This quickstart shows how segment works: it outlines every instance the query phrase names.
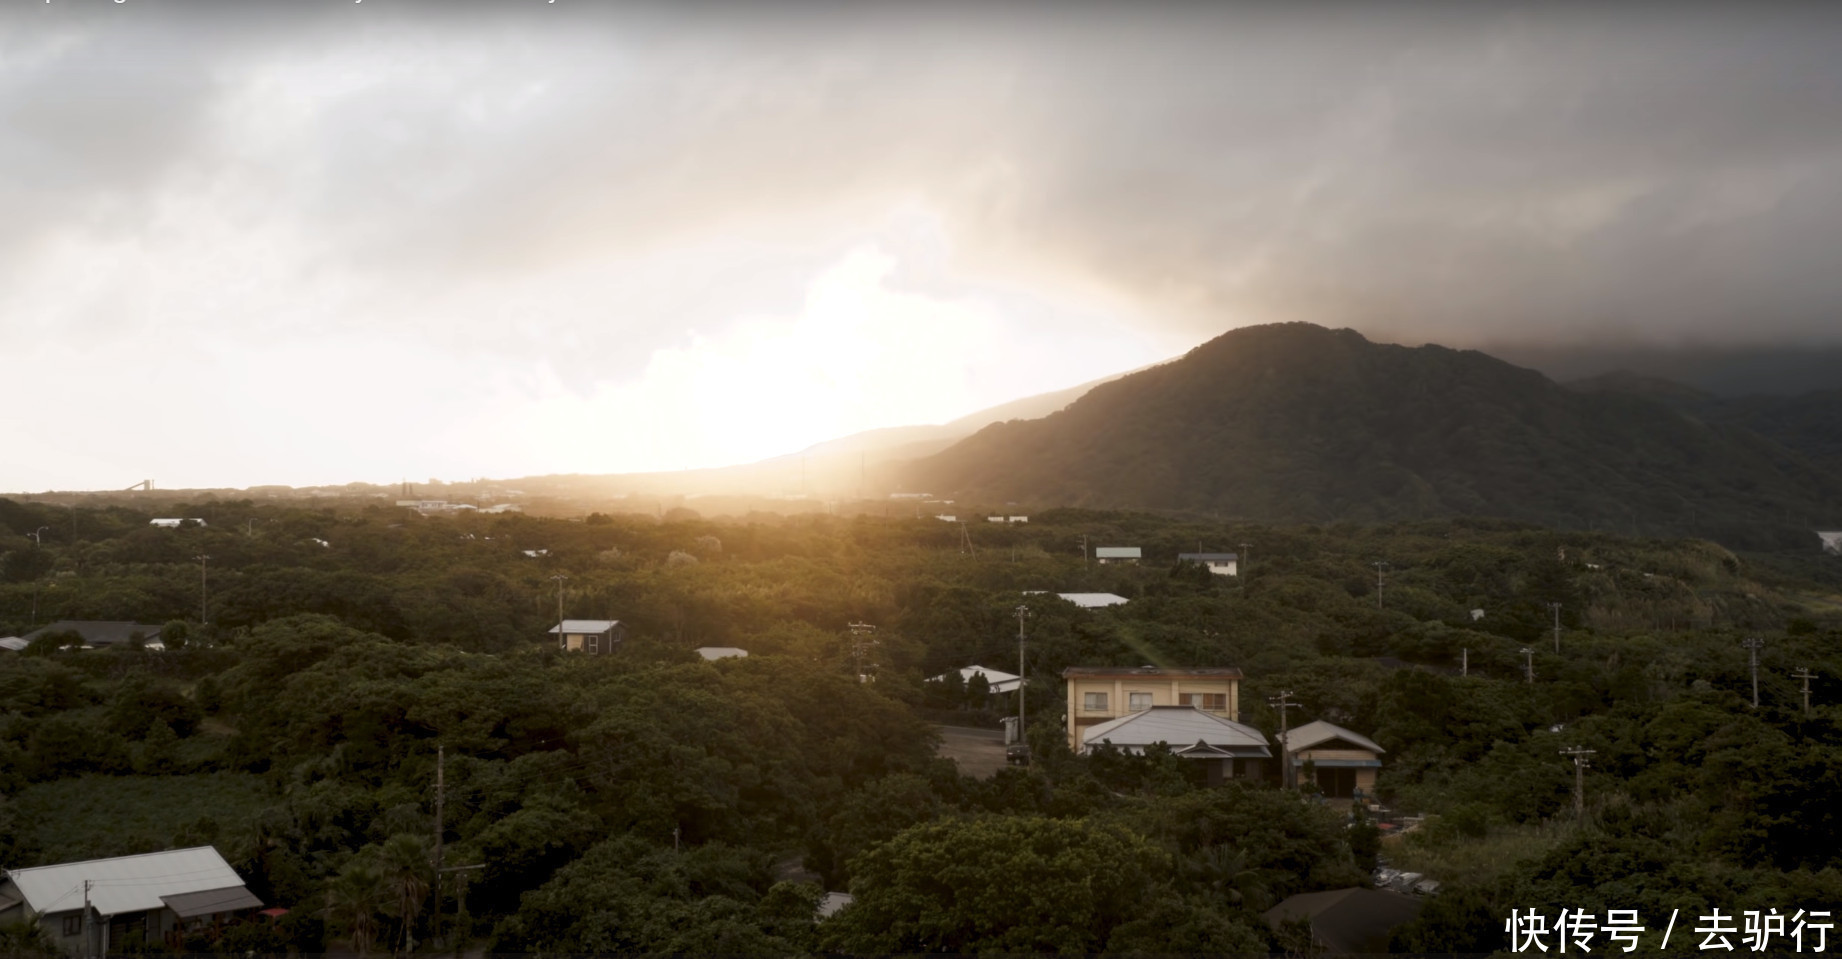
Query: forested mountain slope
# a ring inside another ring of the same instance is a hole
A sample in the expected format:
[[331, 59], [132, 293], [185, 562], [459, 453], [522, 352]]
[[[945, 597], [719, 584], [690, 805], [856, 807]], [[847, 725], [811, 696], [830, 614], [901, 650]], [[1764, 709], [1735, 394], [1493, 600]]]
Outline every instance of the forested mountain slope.
[[1581, 393], [1477, 352], [1371, 343], [1353, 331], [1288, 324], [1235, 329], [1173, 362], [1097, 387], [1065, 410], [1040, 420], [997, 423], [940, 454], [912, 465], [913, 486], [960, 498], [1173, 510], [1273, 521], [1382, 520], [1460, 515], [1488, 515], [1641, 534], [1694, 533], [1739, 546], [1807, 548], [1810, 526], [1832, 521], [1842, 507], [1842, 480], [1805, 457], [1737, 425], [1699, 420], [1647, 399], [1613, 392]]

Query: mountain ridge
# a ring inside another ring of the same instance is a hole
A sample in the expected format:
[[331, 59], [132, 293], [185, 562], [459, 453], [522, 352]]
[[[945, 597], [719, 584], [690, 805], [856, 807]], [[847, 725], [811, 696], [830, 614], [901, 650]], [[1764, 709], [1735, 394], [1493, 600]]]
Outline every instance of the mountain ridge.
[[1731, 422], [1704, 420], [1625, 392], [1580, 392], [1476, 350], [1372, 343], [1359, 333], [1299, 323], [1235, 329], [1164, 365], [1097, 386], [1065, 409], [1039, 420], [993, 424], [935, 456], [913, 463], [905, 478], [916, 486], [955, 497], [1100, 507], [1184, 510], [1279, 521], [1385, 521], [1459, 515], [1490, 515], [1561, 525], [1787, 544], [1842, 506], [1842, 480], [1791, 449]]

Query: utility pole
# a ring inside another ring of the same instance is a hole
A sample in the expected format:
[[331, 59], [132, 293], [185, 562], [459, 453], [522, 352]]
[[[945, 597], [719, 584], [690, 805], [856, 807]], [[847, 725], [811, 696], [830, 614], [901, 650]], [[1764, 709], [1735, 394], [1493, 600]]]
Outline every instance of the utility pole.
[[83, 954], [86, 959], [90, 959], [94, 954], [93, 942], [92, 911], [90, 902], [91, 880], [85, 879], [83, 883], [84, 900], [82, 925], [84, 932]]
[[1377, 561], [1371, 564], [1377, 571], [1377, 606], [1378, 610], [1383, 608], [1384, 572], [1390, 565], [1385, 561]]
[[1291, 753], [1287, 739], [1289, 732], [1288, 709], [1297, 708], [1300, 704], [1288, 701], [1295, 694], [1290, 690], [1285, 690], [1269, 700], [1269, 705], [1280, 711], [1281, 725], [1280, 741], [1282, 746], [1282, 788], [1291, 789], [1297, 788], [1291, 762]]
[[1240, 588], [1245, 593], [1249, 568], [1250, 543], [1243, 542], [1238, 544], [1240, 552], [1237, 557], [1237, 570]]
[[1029, 606], [1020, 604], [1015, 610], [1019, 624], [1018, 641], [1019, 664], [1018, 699], [1018, 742], [1027, 746], [1027, 740], [1024, 735], [1025, 731], [1025, 634], [1025, 621], [1030, 612]]
[[1758, 671], [1758, 650], [1762, 648], [1764, 643], [1760, 637], [1751, 637], [1742, 641], [1742, 646], [1749, 650], [1752, 687], [1752, 707], [1756, 710], [1759, 706]]
[[435, 878], [434, 903], [435, 907], [432, 919], [432, 938], [436, 943], [440, 943], [441, 889], [444, 854], [443, 842], [445, 801], [445, 746], [438, 745], [436, 780], [434, 839], [434, 851], [433, 855]]
[[1468, 648], [1461, 648], [1461, 676], [1468, 676]]
[[1794, 678], [1802, 679], [1803, 710], [1806, 718], [1810, 717], [1810, 679], [1817, 678], [1816, 674], [1812, 673], [1805, 667], [1800, 667], [1798, 671], [1792, 674]]
[[559, 573], [549, 578], [557, 583], [557, 618], [558, 622], [557, 629], [559, 640], [559, 648], [565, 648], [566, 640], [564, 629], [564, 583], [569, 579], [566, 575]]
[[1574, 746], [1566, 750], [1561, 750], [1560, 754], [1572, 757], [1576, 770], [1576, 781], [1574, 793], [1576, 820], [1583, 820], [1584, 812], [1583, 779], [1583, 770], [1590, 764], [1586, 761], [1585, 757], [1593, 754], [1597, 751]]
[[1081, 545], [1084, 563], [1084, 568], [1089, 565], [1088, 537], [1084, 533], [1081, 537]]
[[1563, 605], [1559, 602], [1549, 602], [1549, 606], [1553, 614], [1553, 630], [1554, 650], [1557, 656], [1560, 652], [1561, 625], [1560, 618], [1560, 611]]
[[[861, 622], [852, 622], [847, 625], [852, 635], [851, 645], [856, 674], [860, 682], [868, 682], [871, 678], [864, 672], [863, 657], [878, 643], [873, 637], [876, 629], [874, 625]], [[877, 664], [872, 663], [872, 669]]]
[[208, 623], [208, 575], [207, 571], [209, 556], [205, 554], [200, 554], [194, 557], [201, 563], [201, 608], [200, 625], [202, 626]]
[[1532, 684], [1534, 680], [1534, 674], [1532, 666], [1532, 648], [1524, 647], [1518, 651], [1525, 656], [1525, 674], [1526, 682]]

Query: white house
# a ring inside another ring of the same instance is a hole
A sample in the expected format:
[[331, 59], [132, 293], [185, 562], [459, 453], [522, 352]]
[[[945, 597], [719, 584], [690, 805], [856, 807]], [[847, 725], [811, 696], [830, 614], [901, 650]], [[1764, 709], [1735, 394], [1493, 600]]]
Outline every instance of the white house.
[[130, 856], [7, 870], [0, 882], [0, 924], [36, 921], [65, 952], [78, 956], [118, 953], [132, 935], [139, 932], [147, 944], [178, 948], [189, 932], [221, 929], [225, 922], [263, 906], [214, 847], [207, 846]]
[[[963, 683], [969, 683], [973, 676], [981, 674], [985, 676], [992, 694], [1007, 694], [1016, 690], [1020, 681], [1017, 675], [978, 665], [973, 665], [957, 670], [961, 677]], [[948, 673], [928, 678], [928, 682], [944, 682]]]
[[1190, 705], [1153, 705], [1115, 719], [1080, 729], [1080, 753], [1087, 754], [1108, 747], [1139, 754], [1152, 745], [1162, 743], [1183, 759], [1207, 763], [1207, 778], [1212, 785], [1230, 778], [1262, 778], [1265, 764], [1272, 756], [1266, 738], [1259, 730]]
[[[1093, 609], [1122, 604], [1129, 602], [1127, 598], [1110, 593], [1057, 593], [1058, 597], [1085, 609]], [[1047, 591], [1034, 590], [1025, 591], [1025, 595], [1040, 595]]]
[[179, 528], [189, 523], [199, 527], [207, 526], [206, 521], [200, 518], [183, 518], [170, 517], [166, 518], [155, 518], [150, 520], [149, 525], [162, 528]]
[[1214, 553], [1196, 552], [1194, 553], [1179, 553], [1179, 561], [1196, 563], [1207, 567], [1212, 574], [1231, 576], [1237, 575], [1238, 555], [1234, 553]]

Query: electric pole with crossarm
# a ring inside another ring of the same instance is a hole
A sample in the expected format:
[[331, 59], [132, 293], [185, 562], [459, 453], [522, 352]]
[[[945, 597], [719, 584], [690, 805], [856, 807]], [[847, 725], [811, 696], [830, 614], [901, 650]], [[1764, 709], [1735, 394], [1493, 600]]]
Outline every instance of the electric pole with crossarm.
[[1300, 704], [1289, 701], [1294, 694], [1291, 690], [1285, 690], [1269, 700], [1269, 705], [1279, 711], [1281, 722], [1280, 740], [1282, 747], [1282, 788], [1292, 789], [1296, 787], [1291, 760], [1291, 751], [1287, 741], [1289, 733], [1288, 709], [1297, 708]]
[[1576, 819], [1581, 820], [1584, 814], [1583, 771], [1589, 764], [1584, 757], [1594, 754], [1596, 750], [1584, 749], [1578, 746], [1565, 750], [1561, 750], [1560, 754], [1571, 757], [1575, 765], [1576, 771], [1576, 780], [1574, 792]]
[[1764, 641], [1758, 637], [1750, 637], [1742, 642], [1742, 646], [1749, 650], [1752, 686], [1752, 707], [1755, 709], [1759, 708], [1758, 663], [1758, 650], [1763, 647]]

